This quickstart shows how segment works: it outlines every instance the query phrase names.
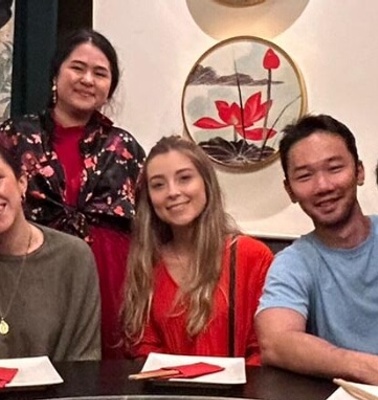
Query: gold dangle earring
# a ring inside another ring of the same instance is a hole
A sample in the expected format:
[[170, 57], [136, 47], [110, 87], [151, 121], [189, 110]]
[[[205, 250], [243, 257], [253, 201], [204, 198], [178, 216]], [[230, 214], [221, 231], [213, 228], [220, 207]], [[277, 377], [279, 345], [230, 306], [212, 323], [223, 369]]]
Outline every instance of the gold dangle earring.
[[56, 81], [54, 78], [52, 88], [52, 101], [53, 105], [55, 105], [57, 101], [57, 88]]

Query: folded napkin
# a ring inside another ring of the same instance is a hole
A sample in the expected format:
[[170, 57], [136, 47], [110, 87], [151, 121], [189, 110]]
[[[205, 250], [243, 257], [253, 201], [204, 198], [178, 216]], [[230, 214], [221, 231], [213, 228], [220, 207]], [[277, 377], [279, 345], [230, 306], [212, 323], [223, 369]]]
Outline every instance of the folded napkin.
[[193, 363], [194, 364], [160, 368], [163, 370], [173, 370], [178, 371], [177, 375], [170, 376], [170, 378], [174, 377], [187, 378], [192, 378], [209, 374], [217, 372], [224, 370], [224, 367], [203, 362]]
[[138, 374], [129, 375], [129, 379], [134, 380], [148, 379], [157, 378], [161, 379], [180, 378], [192, 378], [201, 376], [217, 372], [224, 370], [224, 367], [203, 362], [199, 362], [197, 363], [168, 367], [163, 367], [157, 370], [141, 372]]
[[6, 384], [7, 384], [12, 381], [12, 380], [18, 371], [18, 369], [16, 368], [10, 368], [0, 367], [0, 388], [2, 388], [6, 386]]

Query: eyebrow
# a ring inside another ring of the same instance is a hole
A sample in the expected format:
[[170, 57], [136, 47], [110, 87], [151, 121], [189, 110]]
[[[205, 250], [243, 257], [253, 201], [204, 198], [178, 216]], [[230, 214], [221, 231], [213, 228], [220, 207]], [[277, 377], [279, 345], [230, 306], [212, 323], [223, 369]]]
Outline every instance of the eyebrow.
[[[75, 64], [79, 64], [79, 65], [87, 67], [88, 65], [88, 64], [80, 60], [73, 59], [72, 61], [71, 59], [71, 63]], [[97, 64], [94, 68], [95, 70], [99, 70], [103, 71], [110, 72], [110, 69], [104, 66], [98, 65]]]
[[[323, 162], [329, 163], [337, 161], [342, 161], [344, 160], [342, 156], [333, 156], [331, 157], [330, 157], [317, 163], [315, 163], [315, 165], [319, 163], [325, 163]], [[299, 172], [303, 170], [311, 169], [312, 168], [314, 164], [309, 165], [307, 164], [303, 165], [300, 165], [294, 168], [293, 167], [293, 172]]]
[[[190, 172], [194, 171], [194, 168], [192, 167], [186, 167], [176, 171], [175, 174], [176, 175], [185, 172]], [[154, 175], [149, 178], [148, 177], [148, 181], [150, 181], [154, 179], [163, 178], [164, 178], [164, 175], [162, 174], [156, 174], [158, 175]]]

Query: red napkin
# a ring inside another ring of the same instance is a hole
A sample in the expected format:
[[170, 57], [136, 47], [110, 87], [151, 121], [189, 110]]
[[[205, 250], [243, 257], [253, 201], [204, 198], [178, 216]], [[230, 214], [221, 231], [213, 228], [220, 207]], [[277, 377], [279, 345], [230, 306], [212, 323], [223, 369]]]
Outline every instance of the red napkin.
[[214, 373], [226, 369], [217, 365], [214, 365], [203, 362], [198, 362], [187, 365], [183, 365], [171, 367], [163, 367], [159, 369], [155, 370], [141, 372], [136, 374], [129, 375], [129, 379], [132, 380], [157, 379], [184, 378], [192, 378], [204, 375]]
[[194, 364], [176, 366], [170, 367], [160, 368], [163, 370], [174, 370], [179, 371], [179, 373], [171, 376], [166, 377], [169, 379], [172, 378], [192, 378], [221, 371], [225, 368], [217, 365], [209, 364], [204, 362], [192, 363]]
[[18, 371], [18, 369], [16, 368], [8, 368], [0, 367], [0, 388], [4, 388], [14, 377]]

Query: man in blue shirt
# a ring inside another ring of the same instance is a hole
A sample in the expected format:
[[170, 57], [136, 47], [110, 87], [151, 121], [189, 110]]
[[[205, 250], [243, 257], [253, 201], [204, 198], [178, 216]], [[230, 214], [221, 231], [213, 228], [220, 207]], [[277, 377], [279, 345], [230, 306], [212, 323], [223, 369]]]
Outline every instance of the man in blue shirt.
[[330, 377], [340, 377], [370, 383], [378, 384], [378, 217], [364, 216], [357, 199], [357, 187], [364, 183], [364, 169], [358, 155], [354, 136], [346, 126], [328, 115], [304, 116], [296, 124], [285, 127], [284, 136], [280, 143], [280, 155], [285, 177], [284, 185], [292, 201], [298, 204], [312, 220], [315, 228], [311, 233], [303, 236], [282, 252], [278, 254], [270, 270], [255, 322], [261, 348], [263, 363], [277, 366], [298, 372]]

